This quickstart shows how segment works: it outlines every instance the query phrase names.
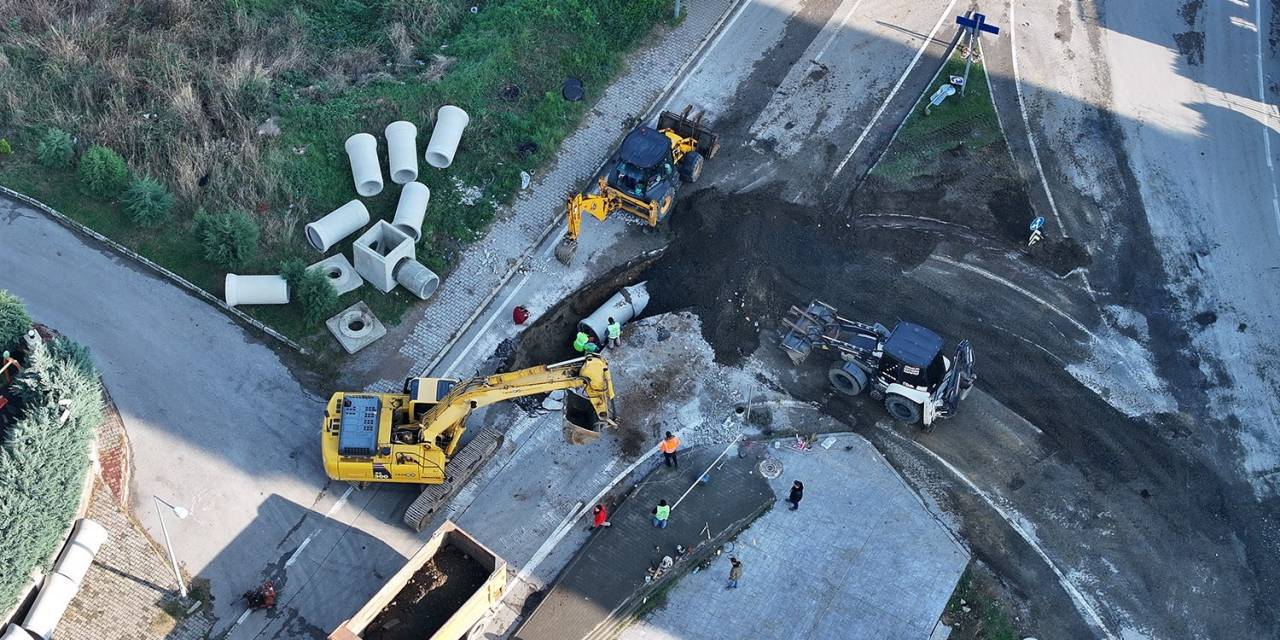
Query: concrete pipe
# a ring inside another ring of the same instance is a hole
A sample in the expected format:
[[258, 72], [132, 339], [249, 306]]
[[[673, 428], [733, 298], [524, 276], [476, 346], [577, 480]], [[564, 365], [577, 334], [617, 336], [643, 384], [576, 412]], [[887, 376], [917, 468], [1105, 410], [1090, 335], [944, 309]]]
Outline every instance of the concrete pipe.
[[418, 162], [416, 148], [417, 127], [408, 121], [396, 121], [386, 127], [384, 133], [388, 147], [389, 169], [391, 180], [397, 184], [406, 184], [416, 180], [418, 173]]
[[34, 602], [22, 623], [22, 627], [35, 636], [47, 640], [52, 637], [55, 629], [78, 590], [79, 586], [75, 581], [58, 573], [51, 573], [46, 575]]
[[288, 284], [282, 276], [276, 275], [247, 275], [227, 274], [224, 281], [225, 298], [228, 305], [233, 306], [244, 304], [287, 304], [289, 300]]
[[345, 148], [350, 161], [354, 183], [358, 194], [365, 197], [377, 195], [383, 189], [383, 182], [377, 152], [377, 142], [375, 137], [367, 133], [358, 133], [348, 138], [345, 143]]
[[452, 162], [463, 131], [469, 122], [469, 115], [459, 107], [449, 105], [441, 107], [438, 111], [435, 125], [425, 153], [425, 158], [430, 165], [437, 168], [448, 168]]
[[631, 286], [625, 287], [613, 296], [602, 306], [578, 323], [578, 330], [595, 337], [597, 344], [604, 345], [606, 340], [608, 320], [611, 317], [620, 324], [625, 324], [641, 314], [649, 300], [645, 281]]
[[82, 581], [95, 556], [108, 537], [108, 533], [100, 524], [88, 519], [81, 519], [77, 523], [73, 532], [54, 566], [54, 571], [71, 579], [78, 584]]
[[306, 225], [305, 231], [308, 242], [314, 249], [323, 253], [327, 251], [335, 244], [369, 223], [370, 216], [364, 204], [358, 200], [352, 200], [318, 220]]
[[439, 276], [423, 265], [411, 259], [406, 259], [397, 265], [394, 275], [396, 282], [412, 292], [422, 300], [428, 299], [439, 287]]
[[408, 182], [402, 189], [393, 220], [392, 225], [412, 238], [415, 243], [421, 239], [421, 229], [430, 197], [430, 191], [428, 187], [418, 182]]

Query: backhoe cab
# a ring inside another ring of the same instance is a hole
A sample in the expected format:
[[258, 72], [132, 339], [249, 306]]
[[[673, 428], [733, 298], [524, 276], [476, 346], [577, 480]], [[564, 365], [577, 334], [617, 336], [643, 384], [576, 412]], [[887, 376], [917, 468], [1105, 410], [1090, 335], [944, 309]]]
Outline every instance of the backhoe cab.
[[900, 321], [892, 331], [879, 324], [870, 325], [840, 317], [833, 307], [815, 299], [805, 310], [792, 306], [779, 334], [779, 343], [796, 365], [802, 363], [814, 349], [831, 351], [840, 357], [828, 371], [828, 380], [839, 393], [854, 396], [868, 388], [873, 399], [883, 401], [888, 412], [899, 421], [909, 424], [921, 423], [928, 430], [936, 419], [952, 417], [976, 380], [973, 368], [973, 350], [968, 340], [960, 341], [950, 359], [944, 353], [944, 341], [938, 334], [917, 324]]
[[719, 148], [719, 136], [702, 124], [703, 112], [690, 116], [691, 107], [687, 107], [680, 113], [662, 112], [655, 127], [639, 125], [627, 135], [594, 186], [594, 193], [577, 193], [567, 203], [567, 231], [555, 252], [558, 260], [567, 265], [576, 251], [584, 213], [603, 221], [614, 211], [625, 211], [642, 219], [652, 228], [665, 219], [672, 210], [677, 189], [681, 182], [695, 183], [700, 177], [705, 159], [713, 158]]

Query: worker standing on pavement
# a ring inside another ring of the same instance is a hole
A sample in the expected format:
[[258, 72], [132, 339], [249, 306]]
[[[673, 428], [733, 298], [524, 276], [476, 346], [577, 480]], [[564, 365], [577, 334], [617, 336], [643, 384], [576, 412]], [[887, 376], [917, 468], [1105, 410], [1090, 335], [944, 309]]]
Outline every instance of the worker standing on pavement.
[[664, 498], [653, 510], [653, 526], [664, 530], [667, 526], [671, 508]]
[[664, 440], [660, 444], [660, 449], [663, 455], [666, 466], [672, 467], [678, 469], [677, 451], [681, 442], [671, 431], [666, 431]]
[[795, 480], [790, 490], [788, 501], [790, 504], [790, 510], [797, 510], [799, 504], [803, 497], [803, 484], [799, 480]]
[[614, 317], [609, 317], [607, 327], [607, 346], [610, 348], [616, 348], [620, 346], [621, 324], [615, 321]]
[[729, 574], [728, 585], [726, 586], [726, 590], [738, 588], [738, 582], [741, 578], [743, 573], [743, 564], [735, 557], [730, 557], [731, 568]]
[[607, 508], [602, 503], [596, 505], [593, 509], [593, 524], [588, 530], [594, 530], [611, 526], [611, 524], [608, 520]]

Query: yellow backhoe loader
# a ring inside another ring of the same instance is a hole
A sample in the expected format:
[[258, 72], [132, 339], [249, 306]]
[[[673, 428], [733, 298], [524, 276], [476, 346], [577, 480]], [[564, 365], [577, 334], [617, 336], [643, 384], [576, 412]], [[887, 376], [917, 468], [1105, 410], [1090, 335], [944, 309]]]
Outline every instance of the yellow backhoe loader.
[[680, 181], [695, 183], [701, 175], [704, 159], [713, 158], [719, 148], [719, 136], [702, 124], [703, 112], [690, 116], [691, 107], [686, 106], [682, 113], [662, 112], [655, 127], [640, 125], [628, 134], [607, 165], [607, 170], [598, 177], [597, 193], [577, 193], [567, 201], [567, 231], [554, 253], [559, 261], [567, 265], [576, 251], [584, 212], [603, 222], [614, 211], [626, 211], [655, 226], [670, 213]]
[[321, 432], [322, 458], [329, 478], [361, 484], [372, 482], [411, 483], [429, 485], [405, 513], [405, 522], [419, 531], [438, 507], [477, 470], [502, 442], [502, 432], [492, 427], [483, 428], [465, 447], [460, 447], [468, 416], [477, 408], [520, 397], [564, 390], [564, 437], [570, 444], [587, 444], [597, 439], [605, 426], [615, 426], [612, 410], [614, 390], [607, 362], [599, 356], [592, 355], [564, 362], [465, 380], [420, 377], [407, 380], [403, 394], [338, 392], [332, 395], [326, 409]]

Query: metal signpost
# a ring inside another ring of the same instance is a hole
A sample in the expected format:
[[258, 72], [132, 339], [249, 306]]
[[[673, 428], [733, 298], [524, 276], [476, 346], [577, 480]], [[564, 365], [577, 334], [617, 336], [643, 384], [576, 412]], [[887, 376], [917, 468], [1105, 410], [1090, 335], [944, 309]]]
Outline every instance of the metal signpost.
[[962, 96], [964, 96], [968, 85], [967, 81], [979, 37], [982, 31], [995, 35], [999, 35], [999, 28], [986, 22], [986, 15], [974, 12], [971, 17], [959, 16], [955, 19], [957, 24], [967, 29], [969, 34], [968, 47], [966, 55], [966, 65], [963, 78], [964, 80], [960, 87]]

